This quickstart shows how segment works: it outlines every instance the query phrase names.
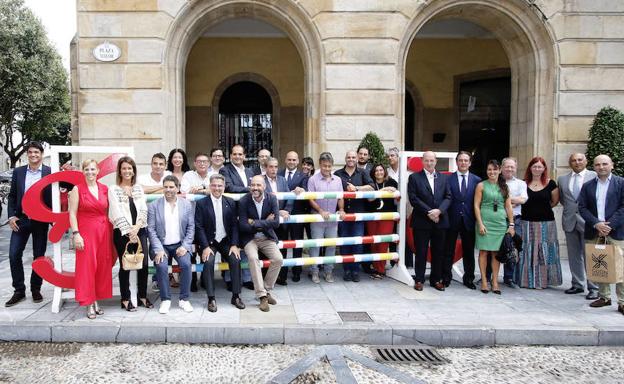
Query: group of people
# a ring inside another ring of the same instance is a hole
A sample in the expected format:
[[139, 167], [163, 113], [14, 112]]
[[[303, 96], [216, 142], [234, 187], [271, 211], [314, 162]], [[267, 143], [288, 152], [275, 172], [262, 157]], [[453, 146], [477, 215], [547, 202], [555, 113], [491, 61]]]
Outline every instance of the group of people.
[[[461, 238], [464, 270], [463, 285], [476, 290], [475, 279], [474, 249], [479, 250], [480, 292], [501, 294], [498, 279], [500, 264], [497, 258], [505, 234], [518, 235], [523, 239], [517, 262], [507, 262], [504, 266], [503, 281], [507, 286], [540, 289], [563, 284], [559, 246], [553, 208], [560, 202], [563, 206], [562, 223], [566, 238], [569, 264], [572, 276], [572, 286], [564, 293], [576, 294], [588, 291], [585, 299], [592, 300], [590, 307], [600, 307], [611, 305], [610, 284], [596, 284], [587, 279], [585, 259], [585, 241], [595, 241], [597, 237], [604, 237], [622, 251], [624, 244], [624, 179], [612, 174], [613, 162], [606, 154], [593, 159], [593, 171], [587, 169], [586, 154], [574, 153], [568, 158], [571, 172], [559, 177], [557, 182], [549, 178], [548, 167], [543, 157], [533, 157], [528, 164], [523, 180], [516, 177], [517, 161], [513, 158], [504, 158], [500, 164], [495, 160], [488, 161], [485, 181], [470, 172], [471, 156], [470, 152], [460, 151], [456, 157], [457, 171], [451, 174], [443, 174], [436, 170], [437, 158], [434, 152], [425, 152], [422, 158], [423, 170], [410, 175], [408, 182], [408, 197], [413, 209], [411, 220], [415, 249], [415, 290], [423, 290], [428, 249], [431, 251], [431, 272], [428, 283], [437, 290], [442, 291], [451, 284], [453, 259], [457, 240]], [[617, 283], [618, 311], [624, 314], [624, 282]]]
[[[127, 252], [146, 252], [156, 267], [155, 283], [161, 296], [160, 313], [170, 312], [172, 283], [179, 286], [179, 307], [186, 312], [194, 311], [188, 296], [197, 289], [197, 277], [192, 267], [199, 257], [204, 268], [199, 283], [206, 290], [208, 311], [217, 312], [214, 277], [217, 252], [229, 268], [222, 275], [231, 294], [231, 304], [240, 310], [246, 307], [240, 296], [242, 286], [253, 289], [263, 312], [278, 302], [271, 294], [276, 284], [286, 285], [289, 271], [282, 266], [287, 250], [278, 248], [278, 240], [337, 238], [396, 233], [394, 221], [332, 221], [330, 214], [343, 218], [348, 213], [397, 211], [396, 199], [344, 199], [278, 200], [273, 192], [397, 191], [399, 174], [399, 150], [393, 147], [387, 152], [391, 167], [370, 163], [367, 147], [345, 152], [345, 166], [335, 171], [332, 153], [321, 152], [316, 172], [313, 159], [306, 157], [301, 163], [295, 151], [287, 152], [283, 169], [267, 149], [257, 152], [258, 166], [245, 168], [246, 148], [235, 144], [230, 150], [229, 164], [225, 164], [224, 150], [217, 148], [194, 156], [192, 171], [183, 149], [173, 149], [166, 158], [161, 152], [152, 156], [150, 173], [138, 175], [135, 160], [126, 156], [118, 160], [114, 185], [107, 186], [98, 182], [98, 163], [90, 158], [82, 163], [84, 182], [74, 186], [69, 195], [70, 226], [76, 250], [76, 300], [86, 308], [90, 320], [104, 313], [97, 301], [112, 297], [112, 266]], [[500, 266], [495, 256], [506, 233], [522, 235], [523, 245], [517, 265], [505, 264], [504, 284], [539, 289], [563, 284], [553, 207], [561, 201], [564, 206], [564, 223], [573, 278], [567, 293], [583, 293], [586, 283], [593, 306], [611, 305], [608, 285], [594, 285], [585, 278], [583, 238], [607, 235], [615, 244], [624, 239], [624, 180], [611, 174], [612, 162], [604, 155], [593, 162], [598, 176], [584, 168], [587, 162], [583, 154], [574, 154], [569, 158], [573, 171], [556, 182], [549, 179], [545, 160], [536, 156], [528, 165], [524, 180], [516, 178], [517, 162], [512, 158], [488, 162], [486, 181], [470, 172], [471, 154], [460, 150], [456, 159], [458, 172], [448, 175], [436, 171], [436, 154], [427, 151], [422, 157], [423, 169], [408, 176], [408, 197], [413, 209], [411, 220], [415, 249], [415, 290], [423, 289], [428, 248], [431, 252], [430, 285], [442, 292], [451, 283], [453, 254], [458, 237], [462, 243], [465, 287], [476, 290], [474, 248], [479, 249], [479, 266], [482, 278], [481, 290], [501, 294], [497, 278]], [[25, 299], [22, 253], [31, 234], [35, 259], [45, 253], [48, 224], [30, 219], [22, 210], [21, 199], [30, 186], [51, 172], [42, 162], [43, 147], [34, 141], [27, 146], [28, 165], [14, 169], [8, 207], [11, 236], [10, 259], [14, 293], [5, 306], [13, 306]], [[367, 263], [344, 263], [342, 279], [358, 283], [362, 269], [378, 280], [385, 275], [386, 261]], [[147, 296], [148, 263], [147, 256], [138, 272], [137, 306], [154, 308]], [[136, 311], [129, 288], [129, 271], [119, 267], [120, 306], [127, 311]], [[341, 255], [388, 252], [389, 243], [378, 243], [365, 250], [364, 245], [341, 246]], [[309, 224], [284, 224], [290, 215], [319, 213], [326, 220]], [[30, 286], [34, 302], [41, 302], [41, 279], [33, 270]], [[335, 246], [309, 249], [310, 256], [335, 256]], [[322, 281], [319, 266], [313, 265], [308, 272], [314, 284]], [[335, 282], [331, 263], [322, 266], [326, 283]], [[179, 283], [168, 272], [173, 258], [179, 267]], [[301, 279], [301, 267], [292, 267], [291, 278], [295, 283]], [[624, 289], [618, 284], [619, 311], [624, 305]], [[223, 193], [245, 193], [237, 202]], [[261, 255], [268, 259], [268, 269], [263, 273]], [[46, 204], [51, 201], [49, 188], [43, 193]], [[293, 257], [302, 257], [302, 249], [293, 249]], [[148, 195], [163, 195], [148, 203]], [[206, 196], [187, 200], [186, 194]], [[249, 269], [240, 267], [247, 260]]]

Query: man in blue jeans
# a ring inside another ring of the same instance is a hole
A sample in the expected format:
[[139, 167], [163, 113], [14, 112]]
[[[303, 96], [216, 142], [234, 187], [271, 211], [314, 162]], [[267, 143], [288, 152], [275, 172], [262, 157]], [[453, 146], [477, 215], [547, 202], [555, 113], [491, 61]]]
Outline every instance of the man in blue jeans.
[[[373, 182], [369, 175], [363, 170], [357, 168], [357, 153], [351, 150], [346, 153], [345, 160], [345, 166], [341, 169], [337, 170], [334, 174], [342, 179], [343, 190], [348, 192], [365, 191], [374, 191]], [[365, 232], [365, 227], [364, 222], [341, 222], [338, 229], [340, 237], [364, 236]], [[344, 209], [345, 213], [361, 213], [366, 212], [366, 208], [364, 199], [344, 199]], [[343, 268], [344, 273], [343, 278], [346, 281], [360, 282], [359, 272], [360, 267], [359, 263], [344, 263]], [[341, 246], [341, 255], [361, 254], [364, 246], [360, 245]]]
[[156, 265], [161, 301], [159, 312], [164, 315], [169, 312], [171, 303], [167, 257], [175, 258], [181, 270], [180, 277], [180, 292], [179, 307], [186, 312], [192, 312], [193, 308], [189, 300], [191, 280], [191, 251], [195, 233], [195, 227], [193, 210], [190, 202], [177, 196], [180, 186], [177, 177], [168, 174], [163, 181], [163, 189], [164, 197], [160, 198], [149, 205], [148, 210], [148, 231], [151, 247], [152, 257]]

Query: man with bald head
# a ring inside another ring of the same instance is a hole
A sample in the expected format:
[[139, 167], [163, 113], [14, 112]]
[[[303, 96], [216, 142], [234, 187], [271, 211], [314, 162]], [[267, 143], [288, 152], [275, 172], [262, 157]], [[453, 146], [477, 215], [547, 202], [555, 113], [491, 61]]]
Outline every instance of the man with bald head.
[[564, 292], [567, 294], [574, 294], [583, 293], [587, 284], [588, 293], [585, 298], [589, 300], [594, 300], [598, 298], [598, 289], [597, 285], [586, 279], [584, 229], [585, 222], [579, 213], [577, 200], [579, 196], [583, 184], [596, 178], [596, 172], [586, 169], [587, 161], [585, 154], [581, 153], [572, 153], [569, 158], [569, 163], [571, 172], [558, 178], [558, 183], [560, 190], [560, 201], [563, 206], [562, 219], [562, 226], [565, 234], [568, 254], [568, 261], [572, 277], [571, 287]]
[[[579, 211], [585, 222], [585, 240], [595, 242], [598, 237], [605, 238], [618, 249], [620, 258], [624, 253], [624, 178], [612, 174], [613, 163], [610, 157], [606, 155], [599, 155], [594, 159], [593, 164], [598, 177], [583, 185], [578, 200]], [[595, 308], [611, 305], [611, 292], [609, 284], [599, 283], [599, 298], [589, 305]], [[620, 282], [615, 285], [618, 303], [618, 311], [624, 315], [624, 282]]]
[[[250, 192], [240, 199], [238, 208], [239, 222], [240, 242], [244, 249], [248, 259], [256, 296], [260, 301], [259, 309], [264, 312], [270, 311], [269, 304], [274, 305], [278, 302], [271, 295], [283, 262], [282, 255], [277, 246], [278, 238], [275, 232], [280, 223], [280, 215], [278, 202], [275, 196], [266, 192], [265, 178], [261, 175], [255, 175], [250, 182]], [[271, 261], [265, 277], [262, 276], [259, 258], [260, 251]]]
[[446, 176], [435, 170], [437, 159], [435, 153], [427, 151], [422, 156], [423, 171], [410, 174], [408, 181], [408, 197], [413, 209], [411, 223], [413, 231], [415, 250], [415, 290], [422, 291], [424, 283], [427, 251], [431, 247], [431, 272], [429, 280], [431, 286], [440, 291], [445, 290], [442, 274], [445, 246], [445, 237], [446, 231], [449, 227], [449, 220], [447, 211], [451, 203], [451, 195]]

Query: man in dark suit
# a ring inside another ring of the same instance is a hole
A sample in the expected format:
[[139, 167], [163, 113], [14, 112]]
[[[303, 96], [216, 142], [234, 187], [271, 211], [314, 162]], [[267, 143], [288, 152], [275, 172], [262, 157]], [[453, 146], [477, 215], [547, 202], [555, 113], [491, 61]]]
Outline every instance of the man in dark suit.
[[[606, 237], [609, 242], [619, 248], [620, 258], [624, 251], [624, 178], [612, 174], [613, 163], [610, 157], [606, 155], [599, 155], [594, 160], [594, 167], [597, 177], [583, 185], [578, 200], [578, 206], [580, 214], [585, 221], [585, 240], [596, 241], [596, 237]], [[611, 305], [611, 295], [610, 284], [598, 283], [599, 293], [599, 298], [589, 305], [595, 308]], [[618, 302], [618, 311], [624, 315], [624, 282], [620, 282], [615, 285]]]
[[[272, 157], [267, 160], [265, 169], [266, 173], [264, 177], [267, 193], [282, 192], [290, 192], [287, 180], [282, 176], [278, 175], [278, 160]], [[294, 204], [294, 200], [278, 200], [279, 211], [280, 215], [283, 219], [288, 219], [292, 211]], [[279, 227], [275, 231], [279, 240], [288, 240], [288, 230], [289, 224], [280, 224]], [[288, 267], [283, 267], [280, 272], [276, 282], [279, 285], [287, 285]], [[281, 251], [283, 258], [287, 258], [287, 249], [282, 249]]]
[[249, 191], [249, 181], [254, 175], [252, 170], [244, 166], [245, 156], [245, 150], [241, 145], [237, 144], [232, 147], [230, 154], [230, 163], [221, 168], [219, 172], [221, 174], [225, 177], [225, 192], [230, 193], [245, 193]]
[[460, 237], [462, 241], [463, 261], [464, 270], [463, 283], [468, 289], [477, 289], [474, 283], [475, 259], [474, 254], [475, 236], [474, 195], [476, 186], [482, 179], [469, 172], [472, 156], [470, 152], [460, 151], [456, 157], [457, 171], [447, 177], [451, 196], [451, 203], [448, 212], [449, 223], [450, 227], [446, 235], [446, 247], [443, 265], [442, 278], [445, 287], [449, 286], [452, 279], [452, 268], [457, 238]]
[[[285, 163], [286, 167], [278, 172], [278, 175], [283, 176], [287, 181], [289, 190], [298, 194], [307, 190], [307, 183], [308, 177], [298, 169], [299, 159], [297, 152], [293, 151], [289, 151], [286, 155]], [[287, 224], [288, 239], [293, 240], [304, 239], [304, 224]], [[293, 215], [309, 213], [309, 201], [305, 200], [295, 200], [291, 213]], [[303, 269], [299, 266], [292, 267], [292, 281], [296, 282], [300, 281], [300, 276]], [[302, 248], [293, 248], [293, 258], [302, 258]]]
[[[48, 223], [40, 222], [29, 218], [23, 211], [22, 200], [27, 190], [38, 181], [51, 173], [50, 167], [43, 165], [43, 147], [40, 143], [32, 141], [25, 146], [29, 164], [14, 169], [12, 176], [10, 191], [8, 198], [7, 208], [8, 224], [12, 231], [9, 248], [9, 259], [14, 292], [11, 298], [5, 303], [6, 308], [13, 306], [25, 299], [25, 293], [26, 289], [24, 280], [23, 257], [23, 252], [30, 236], [32, 235], [33, 253], [33, 259], [44, 256], [47, 244]], [[43, 279], [32, 270], [30, 284], [33, 301], [38, 304], [43, 298], [40, 292]], [[44, 191], [44, 202], [51, 207], [51, 189], [47, 187]]]
[[451, 203], [451, 196], [446, 177], [435, 170], [437, 161], [436, 156], [433, 152], [429, 151], [423, 154], [422, 162], [424, 169], [420, 172], [411, 174], [408, 180], [408, 196], [413, 209], [411, 223], [414, 238], [415, 250], [415, 269], [416, 279], [414, 288], [419, 291], [423, 289], [427, 252], [429, 245], [431, 246], [431, 264], [430, 285], [440, 291], [445, 291], [445, 286], [442, 280], [442, 266], [445, 244], [445, 234], [450, 225], [447, 211]]
[[[260, 301], [259, 310], [266, 312], [270, 310], [269, 304], [274, 305], [278, 302], [270, 294], [274, 286], [283, 262], [282, 256], [277, 246], [278, 241], [275, 230], [279, 225], [280, 216], [277, 198], [273, 195], [265, 192], [266, 187], [264, 177], [257, 175], [251, 179], [251, 193], [244, 196], [239, 202], [239, 219], [240, 241], [249, 259], [249, 263], [256, 296]], [[263, 253], [271, 262], [264, 280], [259, 263], [259, 252]]]
[[232, 284], [232, 293], [231, 304], [240, 309], [244, 309], [245, 305], [240, 298], [241, 284], [240, 251], [238, 247], [239, 238], [238, 227], [238, 214], [235, 202], [230, 198], [223, 196], [225, 185], [225, 180], [223, 176], [215, 173], [210, 177], [209, 182], [210, 196], [198, 201], [195, 210], [195, 222], [196, 238], [199, 244], [199, 250], [204, 267], [202, 276], [208, 297], [207, 309], [211, 312], [216, 312], [217, 308], [215, 296], [214, 279], [215, 253], [219, 252], [222, 260], [227, 260], [229, 267]]

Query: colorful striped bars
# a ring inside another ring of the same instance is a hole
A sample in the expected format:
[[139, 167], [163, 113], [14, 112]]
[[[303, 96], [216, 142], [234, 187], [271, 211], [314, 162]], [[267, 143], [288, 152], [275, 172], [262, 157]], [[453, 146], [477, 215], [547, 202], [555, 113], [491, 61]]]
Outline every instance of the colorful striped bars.
[[395, 234], [391, 234], [387, 235], [359, 236], [352, 237], [318, 239], [294, 240], [278, 241], [278, 248], [282, 249], [299, 248], [325, 247], [332, 246], [343, 246], [350, 245], [367, 244], [397, 242], [399, 241], [399, 235]]
[[[284, 200], [337, 199], [362, 199], [385, 198], [396, 198], [400, 197], [400, 193], [398, 191], [394, 192], [382, 191], [361, 191], [359, 192], [303, 192], [298, 195], [292, 192], [280, 192], [273, 194], [280, 200]], [[186, 194], [185, 198], [191, 201], [196, 201], [204, 198], [207, 195], [199, 194]], [[148, 194], [146, 197], [148, 203], [157, 199], [163, 196], [162, 194]], [[246, 194], [239, 194], [225, 193], [224, 195], [231, 198], [236, 201], [241, 200], [239, 199]]]

